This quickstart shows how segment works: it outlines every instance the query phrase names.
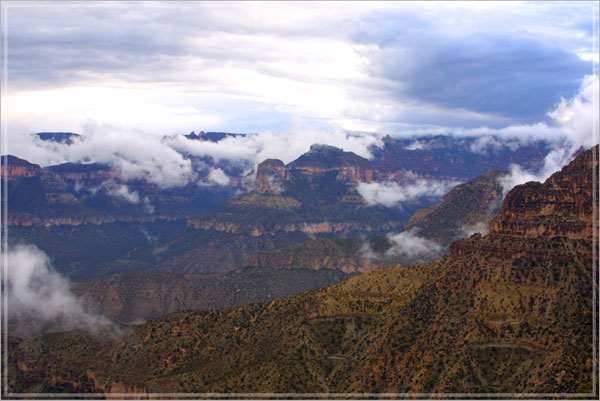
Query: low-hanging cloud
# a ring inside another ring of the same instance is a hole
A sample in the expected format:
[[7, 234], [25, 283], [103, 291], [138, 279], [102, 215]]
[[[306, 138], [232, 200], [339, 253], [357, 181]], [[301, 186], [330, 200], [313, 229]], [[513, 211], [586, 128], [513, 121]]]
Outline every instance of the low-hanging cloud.
[[[225, 177], [210, 167], [227, 171], [220, 163], [232, 163], [247, 171], [252, 171], [258, 163], [270, 158], [277, 158], [287, 164], [309, 150], [311, 145], [319, 143], [335, 146], [367, 158], [372, 158], [372, 147], [382, 147], [382, 134], [346, 132], [338, 127], [327, 131], [300, 125], [285, 133], [264, 132], [239, 136], [229, 136], [217, 142], [191, 139], [181, 135], [168, 136], [163, 138], [133, 130], [125, 130], [117, 127], [89, 122], [82, 129], [82, 136], [73, 140], [72, 145], [42, 140], [32, 135], [10, 135], [7, 152], [44, 166], [68, 162], [96, 162], [108, 164], [122, 181], [143, 180], [156, 184], [163, 188], [182, 186], [190, 183], [227, 185]], [[553, 123], [540, 122], [533, 124], [510, 125], [499, 129], [484, 127], [474, 128], [444, 127], [415, 129], [396, 135], [451, 134], [457, 136], [480, 136], [478, 140], [471, 144], [470, 151], [485, 154], [504, 149], [512, 150], [533, 140], [545, 139], [555, 147], [548, 156], [543, 170], [539, 172], [524, 172], [515, 166], [510, 177], [505, 178], [505, 190], [534, 176], [542, 180], [566, 163], [574, 152], [581, 147], [591, 147], [597, 140], [598, 76], [586, 76], [577, 95], [569, 99], [562, 99], [548, 114]], [[417, 182], [401, 191], [397, 191], [393, 185], [388, 183], [364, 185], [360, 186], [368, 202], [393, 205], [420, 188], [422, 183]], [[193, 167], [191, 158], [210, 158], [218, 166], [211, 166], [195, 159]], [[416, 141], [409, 145], [409, 149], [422, 149], [426, 144]], [[208, 176], [208, 182], [199, 179], [197, 172], [200, 167]]]
[[209, 184], [212, 184], [224, 186], [229, 185], [231, 181], [230, 179], [221, 168], [211, 168], [207, 177]]
[[[221, 167], [210, 167], [201, 161], [196, 162], [196, 167], [208, 170], [206, 180], [200, 180], [194, 170], [190, 157], [210, 158], [216, 163], [233, 163], [251, 172], [260, 162], [270, 158], [277, 158], [288, 164], [309, 150], [312, 144], [321, 143], [339, 147], [367, 158], [372, 158], [370, 147], [382, 144], [380, 137], [374, 134], [352, 134], [337, 130], [326, 132], [304, 127], [286, 133], [276, 134], [268, 132], [226, 137], [217, 142], [205, 140], [190, 139], [183, 135], [177, 135], [160, 138], [137, 131], [126, 130], [106, 125], [100, 125], [90, 122], [84, 126], [82, 136], [74, 139], [72, 144], [44, 141], [33, 135], [23, 135], [10, 138], [10, 153], [22, 157], [29, 161], [45, 166], [69, 162], [89, 163], [96, 162], [107, 164], [116, 172], [120, 181], [144, 180], [164, 188], [183, 186], [190, 183], [197, 183], [201, 185], [227, 185], [231, 182]], [[135, 203], [135, 193], [128, 193], [121, 187], [114, 187], [111, 193]]]
[[196, 178], [196, 174], [192, 168], [191, 161], [170, 147], [161, 142], [160, 138], [137, 131], [123, 130], [116, 127], [89, 122], [83, 127], [82, 136], [74, 139], [72, 145], [42, 140], [32, 135], [22, 135], [11, 138], [10, 145], [11, 154], [20, 155], [29, 161], [45, 166], [69, 162], [97, 162], [107, 164], [125, 181], [137, 179], [141, 179], [158, 185], [163, 188], [167, 188], [185, 185]]
[[480, 154], [484, 155], [488, 155], [492, 152], [498, 150], [503, 150], [508, 149], [514, 151], [524, 144], [525, 141], [521, 139], [512, 138], [504, 140], [500, 140], [498, 137], [492, 136], [482, 136], [472, 143], [469, 148], [471, 152]]
[[318, 143], [338, 147], [366, 158], [372, 158], [370, 146], [382, 144], [378, 135], [368, 133], [352, 134], [340, 130], [324, 131], [303, 127], [299, 127], [291, 131], [278, 134], [267, 132], [242, 136], [233, 136], [227, 137], [217, 142], [193, 140], [181, 135], [170, 137], [164, 141], [172, 148], [180, 152], [201, 157], [210, 157], [217, 161], [226, 160], [247, 162], [254, 166], [267, 159], [280, 159], [286, 164], [294, 160], [310, 149], [311, 145]]
[[107, 194], [114, 197], [121, 199], [133, 204], [138, 204], [140, 201], [140, 197], [137, 191], [131, 191], [126, 185], [120, 184], [114, 184], [107, 186]]
[[20, 245], [8, 251], [2, 263], [3, 271], [6, 271], [7, 283], [4, 287], [7, 292], [7, 308], [10, 321], [16, 321], [17, 327], [8, 327], [12, 331], [28, 334], [36, 334], [48, 328], [58, 328], [67, 330], [76, 329], [84, 329], [95, 333], [101, 330], [110, 330], [113, 334], [116, 329], [108, 319], [87, 310], [80, 304], [70, 290], [70, 283], [53, 269], [49, 259], [46, 254], [33, 245]]
[[428, 180], [421, 178], [409, 184], [402, 185], [392, 182], [372, 182], [370, 183], [360, 182], [356, 188], [360, 195], [364, 198], [368, 205], [382, 205], [388, 207], [393, 207], [403, 202], [408, 201], [427, 196], [438, 197], [443, 196], [452, 188], [460, 183], [457, 181], [451, 182]]
[[395, 234], [388, 234], [387, 238], [393, 246], [385, 252], [387, 256], [399, 256], [408, 259], [433, 259], [441, 255], [444, 249], [438, 242], [418, 236], [416, 228], [411, 230], [402, 232]]

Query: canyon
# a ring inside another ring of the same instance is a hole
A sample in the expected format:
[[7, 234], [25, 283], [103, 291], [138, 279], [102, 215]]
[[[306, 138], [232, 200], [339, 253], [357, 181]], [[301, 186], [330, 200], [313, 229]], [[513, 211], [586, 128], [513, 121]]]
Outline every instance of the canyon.
[[[596, 283], [590, 262], [598, 263], [598, 254], [592, 252], [598, 223], [588, 219], [599, 206], [590, 181], [598, 172], [598, 146], [579, 155], [575, 160], [541, 184], [524, 184], [509, 191], [487, 235], [476, 234], [451, 244], [449, 254], [433, 262], [409, 268], [397, 267], [359, 275], [328, 287], [313, 290], [290, 298], [220, 310], [180, 311], [131, 328], [116, 338], [100, 338], [81, 332], [48, 334], [16, 341], [9, 359], [10, 385], [13, 391], [72, 391], [110, 393], [115, 389], [138, 396], [152, 396], [161, 393], [318, 393], [389, 393], [401, 396], [410, 393], [485, 393], [564, 394], [581, 392], [592, 380], [592, 320], [598, 316], [590, 301]], [[550, 210], [554, 220], [549, 224]]]

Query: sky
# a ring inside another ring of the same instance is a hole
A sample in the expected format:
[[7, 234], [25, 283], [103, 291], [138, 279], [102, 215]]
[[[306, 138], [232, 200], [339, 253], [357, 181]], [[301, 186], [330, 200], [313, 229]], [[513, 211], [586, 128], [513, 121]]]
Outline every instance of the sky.
[[241, 2], [20, 2], [2, 1], [3, 87], [2, 107], [3, 135], [11, 137], [41, 131], [83, 132], [90, 125], [105, 125], [159, 136], [196, 131], [214, 131], [279, 134], [309, 128], [324, 131], [372, 132], [395, 135], [426, 130], [501, 129], [514, 126], [553, 122], [549, 114], [562, 100], [577, 96], [586, 75], [598, 76], [598, 2], [591, 2]]

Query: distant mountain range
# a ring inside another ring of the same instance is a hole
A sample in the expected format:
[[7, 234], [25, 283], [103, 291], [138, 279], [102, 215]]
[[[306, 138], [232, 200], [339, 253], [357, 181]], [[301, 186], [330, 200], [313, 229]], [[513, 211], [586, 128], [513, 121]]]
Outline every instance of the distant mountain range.
[[[384, 269], [354, 277], [329, 287], [316, 289], [285, 300], [251, 304], [232, 309], [177, 312], [125, 331], [117, 338], [100, 338], [81, 332], [54, 333], [26, 339], [11, 338], [8, 386], [15, 392], [67, 392], [136, 393], [143, 396], [159, 393], [315, 393], [325, 395], [332, 393], [418, 394], [461, 393], [559, 394], [589, 392], [594, 379], [593, 318], [598, 319], [597, 306], [592, 304], [593, 291], [598, 285], [592, 266], [598, 264], [597, 242], [599, 228], [593, 216], [599, 205], [593, 182], [598, 177], [598, 145], [543, 182], [517, 186], [506, 195], [499, 213], [491, 220], [488, 235], [476, 234], [450, 244], [451, 253], [433, 262], [409, 268]], [[471, 199], [468, 185], [447, 196], [444, 203], [420, 213], [410, 223], [427, 232], [432, 217], [446, 207], [448, 216], [458, 216], [469, 223], [468, 213], [452, 213], [452, 198]]]
[[[146, 271], [110, 275], [112, 271], [102, 271], [108, 278], [75, 283], [74, 293], [102, 314], [117, 322], [129, 322], [153, 318], [166, 313], [187, 309], [198, 309], [210, 307], [230, 307], [254, 302], [285, 298], [313, 288], [329, 285], [347, 278], [354, 274], [398, 266], [409, 266], [434, 260], [449, 250], [450, 241], [471, 235], [465, 227], [472, 227], [473, 222], [486, 227], [493, 216], [501, 209], [501, 186], [496, 180], [505, 173], [498, 171], [493, 171], [454, 188], [448, 193], [440, 204], [424, 210], [410, 221], [410, 232], [416, 229], [422, 239], [433, 240], [443, 246], [437, 253], [429, 247], [418, 254], [410, 255], [394, 253], [395, 242], [387, 236], [364, 238], [323, 238], [312, 240], [290, 247], [260, 252], [247, 251], [251, 256], [244, 262], [247, 266], [227, 273], [209, 274], [176, 274]], [[199, 260], [206, 263], [215, 258], [229, 257], [232, 253], [215, 245], [200, 247], [188, 253], [177, 251], [182, 247], [172, 243], [174, 257], [158, 265], [164, 270], [171, 265], [179, 271]], [[121, 259], [117, 262], [108, 265], [116, 271], [126, 271], [132, 262], [128, 259]], [[193, 238], [197, 231], [190, 230], [177, 237], [183, 240]], [[155, 223], [150, 232], [156, 232], [160, 223]], [[219, 240], [212, 236], [213, 245]], [[228, 238], [228, 234], [220, 233], [223, 238]], [[439, 222], [439, 230], [432, 229]]]
[[[209, 157], [198, 159], [188, 154], [193, 166], [205, 166], [197, 171], [199, 181], [207, 177], [206, 165], [221, 168], [230, 179], [225, 185], [203, 185], [191, 183], [181, 187], [163, 188], [143, 180], [126, 180], [104, 163], [68, 163], [44, 168], [13, 156], [2, 156], [2, 180], [8, 185], [2, 185], [2, 200], [8, 207], [8, 219], [2, 223], [9, 226], [8, 243], [32, 243], [49, 254], [58, 270], [74, 279], [81, 280], [148, 269], [189, 274], [229, 271], [241, 267], [257, 252], [281, 249], [305, 242], [315, 237], [349, 238], [382, 235], [402, 229], [417, 210], [433, 205], [441, 200], [441, 194], [429, 194], [425, 191], [392, 207], [367, 202], [357, 189], [359, 184], [393, 183], [401, 188], [417, 179], [442, 185], [466, 181], [495, 168], [507, 169], [512, 162], [533, 169], [540, 167], [551, 146], [542, 140], [523, 143], [491, 137], [487, 139], [440, 136], [428, 136], [400, 139], [384, 138], [382, 147], [371, 148], [374, 157], [370, 160], [332, 146], [314, 145], [309, 151], [287, 165], [277, 160], [265, 160], [246, 176], [242, 167], [223, 161], [216, 162]], [[39, 133], [40, 140], [69, 143], [84, 138], [71, 133]], [[209, 133], [187, 134], [189, 140], [217, 142], [229, 137], [245, 134]]]

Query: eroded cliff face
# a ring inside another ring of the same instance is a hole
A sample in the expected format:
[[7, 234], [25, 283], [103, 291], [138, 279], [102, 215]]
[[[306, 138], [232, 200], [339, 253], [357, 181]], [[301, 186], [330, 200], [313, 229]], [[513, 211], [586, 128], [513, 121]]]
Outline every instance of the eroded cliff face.
[[87, 187], [94, 185], [99, 185], [104, 182], [108, 182], [114, 180], [118, 178], [114, 172], [110, 170], [97, 170], [99, 171], [67, 172], [56, 172], [55, 175], [60, 178], [64, 182], [70, 182], [74, 183], [81, 182], [85, 182]]
[[7, 222], [9, 226], [31, 227], [38, 226], [46, 227], [61, 226], [79, 226], [87, 224], [92, 224], [97, 225], [108, 224], [117, 222], [140, 223], [149, 223], [159, 221], [172, 221], [181, 220], [181, 217], [151, 215], [149, 216], [93, 216], [95, 215], [80, 217], [50, 217], [42, 218], [32, 215], [19, 215], [15, 216], [9, 216]]
[[268, 159], [258, 165], [257, 170], [256, 181], [259, 191], [279, 193], [284, 190], [285, 183], [289, 178], [289, 171], [282, 161], [275, 159]]
[[[598, 225], [594, 224], [593, 181], [598, 173], [598, 145], [592, 149], [580, 155], [561, 171], [554, 174], [543, 183], [531, 182], [515, 187], [507, 194], [500, 212], [491, 222], [489, 235], [483, 238], [477, 236], [454, 243], [451, 247], [453, 254], [465, 254], [475, 250], [489, 256], [507, 259], [516, 259], [526, 257], [530, 259], [539, 260], [562, 257], [555, 250], [560, 242], [566, 239], [576, 241], [591, 242], [594, 237], [598, 239]], [[545, 246], [539, 246], [538, 241], [545, 241]], [[596, 210], [598, 210], [598, 198], [596, 197]], [[591, 248], [586, 258], [591, 258]]]
[[502, 202], [502, 187], [498, 180], [508, 172], [493, 170], [467, 182], [458, 185], [444, 196], [441, 203], [417, 211], [404, 229], [416, 229], [419, 235], [437, 241], [445, 246], [458, 239], [469, 235], [469, 231], [479, 231], [485, 234], [492, 219], [500, 210]]
[[308, 235], [323, 235], [346, 236], [352, 233], [379, 233], [398, 229], [406, 220], [410, 212], [391, 209], [383, 211], [372, 208], [368, 209], [364, 200], [355, 189], [359, 182], [372, 182], [376, 174], [370, 161], [353, 153], [332, 146], [312, 145], [311, 150], [286, 166], [282, 161], [274, 159], [266, 160], [258, 165], [256, 172], [256, 189], [247, 194], [232, 198], [223, 205], [211, 213], [195, 216], [188, 219], [188, 227], [200, 230], [214, 230], [234, 234], [248, 234], [256, 236], [295, 232], [304, 233]]
[[304, 221], [288, 223], [275, 224], [248, 224], [238, 223], [234, 221], [224, 221], [216, 219], [202, 220], [204, 219], [188, 219], [188, 227], [201, 230], [214, 230], [234, 234], [246, 233], [253, 236], [270, 235], [274, 235], [278, 233], [301, 232], [311, 235], [318, 234], [339, 234], [344, 236], [353, 232], [378, 233], [384, 231], [391, 231], [395, 230], [403, 224], [399, 221], [391, 221], [377, 225], [372, 225], [367, 223], [350, 221], [346, 222], [312, 221]]
[[323, 145], [312, 145], [309, 152], [303, 155], [289, 165], [290, 170], [300, 174], [310, 179], [314, 179], [326, 173], [334, 172], [337, 180], [347, 182], [352, 185], [356, 185], [360, 182], [372, 182], [377, 174], [370, 161], [351, 152], [344, 152], [342, 149], [331, 146]]
[[0, 164], [0, 175], [2, 179], [13, 180], [28, 177], [32, 177], [41, 176], [42, 170], [39, 165], [30, 163], [27, 161], [10, 155], [8, 156], [2, 156]]

